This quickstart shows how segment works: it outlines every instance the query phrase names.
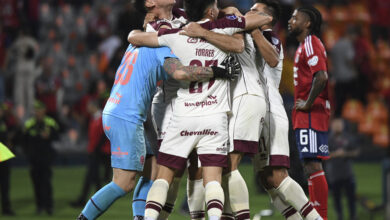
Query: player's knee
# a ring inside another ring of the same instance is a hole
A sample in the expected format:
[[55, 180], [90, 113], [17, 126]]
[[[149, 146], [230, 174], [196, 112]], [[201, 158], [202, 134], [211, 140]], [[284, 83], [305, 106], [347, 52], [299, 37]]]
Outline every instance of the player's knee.
[[263, 184], [263, 186], [267, 189], [278, 188], [283, 180], [288, 176], [288, 173], [286, 168], [280, 167], [267, 167], [261, 174], [261, 180]]
[[322, 163], [323, 162], [319, 159], [305, 159], [304, 162], [304, 168], [305, 172], [307, 175], [311, 175], [312, 174], [323, 170]]
[[272, 184], [268, 183], [271, 182], [268, 180], [272, 179], [272, 173], [267, 169], [264, 170], [260, 172], [259, 171], [260, 181], [261, 183], [266, 190], [269, 190], [273, 188]]
[[229, 165], [227, 170], [225, 171], [230, 172], [237, 170], [243, 155], [242, 153], [238, 152], [233, 152], [229, 154]]

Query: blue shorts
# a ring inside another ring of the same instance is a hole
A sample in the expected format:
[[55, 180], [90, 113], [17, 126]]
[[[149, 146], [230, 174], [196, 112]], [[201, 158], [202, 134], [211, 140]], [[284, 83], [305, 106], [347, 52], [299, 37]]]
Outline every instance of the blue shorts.
[[324, 132], [318, 131], [311, 129], [296, 129], [295, 132], [296, 141], [298, 149], [300, 154], [300, 158], [301, 160], [308, 159], [319, 159], [324, 160], [329, 159], [328, 140], [328, 132]]
[[[138, 124], [134, 123], [128, 121], [111, 115], [103, 114], [102, 118], [104, 131], [106, 135], [110, 141], [111, 145], [111, 167], [116, 168], [128, 170], [142, 171], [144, 166], [145, 159], [148, 152], [147, 146], [150, 148], [150, 145], [145, 144], [144, 128], [142, 123]], [[148, 150], [151, 152], [151, 149]]]

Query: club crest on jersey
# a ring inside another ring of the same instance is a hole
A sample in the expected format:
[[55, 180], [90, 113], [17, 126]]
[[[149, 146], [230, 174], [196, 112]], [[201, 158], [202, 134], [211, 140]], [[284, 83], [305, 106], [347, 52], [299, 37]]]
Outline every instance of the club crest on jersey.
[[318, 62], [319, 58], [318, 60], [318, 56], [313, 56], [312, 58], [308, 60], [308, 65], [312, 66], [316, 66]]
[[279, 44], [279, 40], [277, 38], [273, 37], [270, 39], [272, 39], [272, 43], [275, 45], [278, 45]]
[[233, 15], [227, 15], [226, 18], [230, 20], [234, 20], [237, 19], [237, 16]]
[[198, 42], [198, 38], [194, 38], [190, 37], [187, 39], [187, 43], [194, 43], [194, 44]]

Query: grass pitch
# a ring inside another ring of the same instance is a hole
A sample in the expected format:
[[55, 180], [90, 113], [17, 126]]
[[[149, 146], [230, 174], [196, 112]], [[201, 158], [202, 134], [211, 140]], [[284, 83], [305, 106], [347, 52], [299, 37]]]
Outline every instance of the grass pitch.
[[[35, 206], [32, 185], [29, 173], [27, 168], [13, 168], [11, 175], [11, 201], [13, 210], [16, 212], [16, 216], [10, 217], [0, 216], [0, 219], [5, 220], [65, 220], [76, 219], [82, 208], [78, 209], [72, 208], [68, 202], [75, 200], [80, 191], [86, 169], [83, 167], [54, 167], [53, 181], [54, 199], [55, 200], [54, 213], [52, 216], [35, 214]], [[373, 164], [361, 163], [354, 166], [355, 172], [357, 179], [357, 193], [370, 199], [377, 204], [381, 203], [382, 196], [381, 167], [379, 163]], [[247, 182], [250, 194], [250, 207], [252, 218], [259, 210], [270, 208], [268, 196], [264, 194], [258, 194], [254, 184], [252, 167], [248, 163], [241, 166], [240, 171]], [[131, 206], [131, 195], [127, 195], [115, 202], [106, 213], [102, 215], [99, 219], [104, 220], [113, 220], [132, 219]], [[168, 219], [175, 220], [189, 219], [189, 216], [179, 213], [179, 205], [182, 201], [186, 190], [185, 184], [186, 180], [182, 179], [178, 200], [173, 215]], [[360, 220], [369, 220], [371, 215], [358, 203], [358, 215]], [[334, 220], [336, 217], [334, 212], [332, 199], [330, 196], [329, 203], [329, 220]], [[284, 219], [278, 212], [270, 217], [264, 217], [260, 220], [280, 220]], [[374, 215], [374, 220], [384, 220], [383, 211]], [[348, 219], [348, 213], [345, 200], [344, 207], [345, 219]]]

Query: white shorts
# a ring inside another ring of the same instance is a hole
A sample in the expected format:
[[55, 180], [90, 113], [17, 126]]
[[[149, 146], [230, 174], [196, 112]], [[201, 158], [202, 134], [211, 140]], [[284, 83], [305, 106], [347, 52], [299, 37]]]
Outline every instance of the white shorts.
[[172, 119], [173, 106], [173, 99], [172, 102], [160, 103], [152, 103], [151, 111], [152, 119], [153, 124], [155, 132], [157, 135], [157, 139], [159, 143], [158, 145], [160, 145], [162, 140], [164, 137], [166, 133], [166, 131], [170, 123], [171, 117]]
[[218, 113], [207, 116], [189, 117], [173, 116], [169, 127], [161, 145], [158, 155], [157, 163], [164, 166], [180, 170], [186, 168], [187, 159], [192, 150], [195, 148], [202, 166], [208, 166], [227, 167], [227, 158], [228, 126], [227, 113]]
[[261, 140], [259, 144], [259, 151], [253, 159], [254, 164], [255, 172], [262, 171], [264, 167], [269, 166], [274, 166], [290, 168], [289, 148], [288, 133], [289, 125], [287, 115], [283, 117], [276, 115], [271, 112], [267, 112], [266, 120], [265, 121], [263, 130], [261, 134]]
[[264, 119], [266, 115], [266, 102], [264, 97], [253, 95], [249, 95], [245, 94], [237, 97], [233, 101], [232, 110], [232, 114], [229, 120], [229, 141], [230, 143], [229, 152], [235, 151], [253, 155], [258, 152], [258, 141], [259, 141]]

